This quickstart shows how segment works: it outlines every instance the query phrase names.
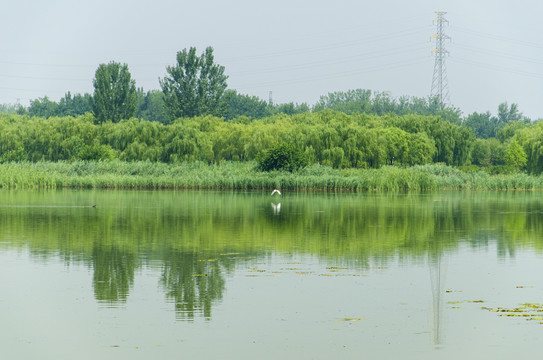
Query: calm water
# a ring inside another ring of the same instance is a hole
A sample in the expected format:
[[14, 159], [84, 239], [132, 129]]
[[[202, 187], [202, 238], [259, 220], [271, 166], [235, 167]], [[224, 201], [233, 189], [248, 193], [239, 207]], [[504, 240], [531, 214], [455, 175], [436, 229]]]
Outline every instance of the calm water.
[[293, 359], [438, 359], [480, 358], [507, 359], [540, 355], [543, 333], [543, 263], [543, 192], [441, 192], [426, 194], [300, 194], [287, 192], [280, 198], [271, 198], [268, 193], [75, 191], [41, 192], [4, 192], [0, 192], [0, 353], [2, 359]]

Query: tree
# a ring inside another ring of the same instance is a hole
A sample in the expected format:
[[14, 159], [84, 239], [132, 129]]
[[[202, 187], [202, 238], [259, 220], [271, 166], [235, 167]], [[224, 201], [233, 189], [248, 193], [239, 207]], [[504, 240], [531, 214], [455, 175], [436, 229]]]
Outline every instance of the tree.
[[46, 118], [58, 115], [59, 106], [56, 102], [52, 101], [46, 96], [45, 97], [33, 100], [30, 101], [30, 107], [28, 108], [28, 112], [30, 116], [37, 116]]
[[225, 90], [224, 97], [226, 101], [226, 105], [225, 120], [231, 120], [241, 116], [245, 116], [252, 119], [260, 119], [271, 115], [272, 109], [270, 105], [265, 101], [255, 96], [239, 94], [234, 90]]
[[495, 131], [496, 125], [495, 118], [492, 118], [490, 112], [480, 113], [474, 112], [468, 116], [465, 120], [462, 125], [466, 127], [471, 128], [476, 137], [482, 139], [487, 139], [491, 137], [495, 137]]
[[488, 167], [492, 164], [491, 157], [491, 143], [486, 139], [476, 139], [473, 145], [471, 154], [471, 158], [472, 164], [482, 166]]
[[135, 81], [131, 79], [131, 75], [126, 64], [117, 63], [112, 61], [108, 64], [100, 64], [97, 70], [93, 81], [94, 89], [94, 94], [92, 104], [92, 108], [96, 119], [100, 122], [104, 122], [108, 120], [115, 122], [135, 116], [137, 106]]
[[138, 90], [138, 106], [137, 117], [150, 121], [155, 121], [166, 124], [170, 122], [170, 119], [167, 114], [164, 104], [164, 95], [162, 91], [158, 90], [153, 90], [149, 91], [145, 94], [143, 94], [143, 90]]
[[87, 93], [83, 95], [79, 94], [72, 96], [70, 92], [67, 92], [64, 97], [60, 99], [58, 106], [58, 116], [73, 116], [82, 115], [88, 112], [92, 112], [92, 96]]
[[509, 106], [506, 101], [499, 104], [498, 109], [497, 126], [503, 126], [510, 122], [522, 120], [523, 116], [519, 110], [518, 105], [513, 103]]
[[272, 109], [273, 113], [276, 114], [283, 114], [292, 115], [311, 112], [309, 106], [305, 103], [299, 104], [291, 102], [290, 103], [286, 103], [278, 105], [275, 105]]
[[160, 79], [160, 83], [164, 96], [165, 107], [169, 117], [173, 120], [182, 117], [193, 117], [206, 115], [221, 116], [225, 113], [225, 101], [223, 95], [227, 87], [227, 81], [228, 76], [224, 75], [225, 67], [214, 63], [213, 48], [208, 46], [201, 56], [196, 56], [196, 48], [192, 47], [189, 50], [185, 49], [177, 53], [177, 65], [167, 67], [167, 75], [164, 79]]
[[0, 115], [1, 113], [12, 114], [18, 114], [22, 115], [26, 113], [26, 109], [21, 105], [19, 104], [0, 104]]
[[526, 166], [527, 162], [527, 157], [526, 153], [520, 144], [516, 141], [512, 141], [506, 149], [505, 152], [505, 164], [511, 168], [515, 171], [522, 169]]
[[320, 111], [330, 109], [337, 111], [344, 112], [347, 114], [364, 113], [370, 113], [372, 109], [372, 91], [365, 89], [357, 89], [353, 90], [349, 90], [345, 92], [339, 91], [320, 97], [319, 101], [315, 106], [314, 111]]

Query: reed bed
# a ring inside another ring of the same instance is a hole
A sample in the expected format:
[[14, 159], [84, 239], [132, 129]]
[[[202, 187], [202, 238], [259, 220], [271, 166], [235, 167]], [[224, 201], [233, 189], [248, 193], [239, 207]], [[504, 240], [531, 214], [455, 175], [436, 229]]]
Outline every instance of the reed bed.
[[437, 164], [404, 168], [389, 166], [378, 169], [348, 169], [340, 170], [320, 165], [312, 165], [293, 173], [280, 171], [272, 172], [260, 172], [254, 162], [223, 162], [219, 164], [208, 164], [201, 162], [190, 162], [175, 164], [167, 164], [147, 161], [133, 162], [97, 162], [78, 161], [74, 162], [17, 162], [0, 164], [0, 189], [46, 189], [69, 188], [116, 189], [271, 189], [276, 188], [298, 190], [400, 191], [420, 191], [444, 189], [475, 190], [526, 190], [543, 189], [543, 177], [519, 173], [507, 175], [490, 175], [483, 171], [466, 173], [452, 167]]

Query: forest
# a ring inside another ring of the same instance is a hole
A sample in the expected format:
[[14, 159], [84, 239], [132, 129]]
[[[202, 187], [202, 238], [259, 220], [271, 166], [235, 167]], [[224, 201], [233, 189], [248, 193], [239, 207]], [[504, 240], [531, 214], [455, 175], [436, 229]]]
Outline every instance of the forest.
[[482, 170], [492, 174], [525, 172], [537, 176], [543, 171], [543, 123], [524, 117], [516, 104], [501, 103], [495, 116], [488, 112], [463, 116], [458, 108], [440, 103], [436, 98], [392, 97], [387, 93], [361, 89], [333, 92], [321, 97], [316, 104], [275, 104], [227, 88], [223, 67], [214, 63], [212, 47], [198, 56], [194, 48], [177, 53], [177, 64], [167, 68], [167, 75], [160, 81], [162, 90], [145, 91], [136, 87], [126, 64], [111, 63], [100, 65], [93, 80], [94, 94], [73, 94], [69, 92], [57, 102], [45, 97], [31, 101], [28, 107], [9, 105], [0, 106], [0, 163], [20, 162], [97, 161], [146, 161], [166, 163], [195, 162], [218, 164], [225, 161], [259, 162], [274, 149], [285, 144], [297, 150], [305, 165], [318, 164], [338, 169], [378, 169], [385, 165], [403, 167], [436, 163], [457, 167], [467, 172]]

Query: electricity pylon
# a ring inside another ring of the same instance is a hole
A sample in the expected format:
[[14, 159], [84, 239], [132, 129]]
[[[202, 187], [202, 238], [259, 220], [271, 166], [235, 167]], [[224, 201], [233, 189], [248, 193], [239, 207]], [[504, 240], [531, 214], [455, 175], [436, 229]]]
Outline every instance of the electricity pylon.
[[430, 37], [436, 40], [436, 46], [433, 52], [435, 56], [435, 61], [434, 68], [431, 91], [431, 97], [437, 97], [441, 104], [449, 103], [449, 97], [448, 82], [445, 67], [445, 58], [449, 53], [444, 46], [444, 41], [451, 39], [443, 31], [444, 25], [448, 24], [448, 20], [443, 17], [446, 13], [446, 12], [435, 11], [438, 17], [434, 21], [437, 26], [437, 33]]

